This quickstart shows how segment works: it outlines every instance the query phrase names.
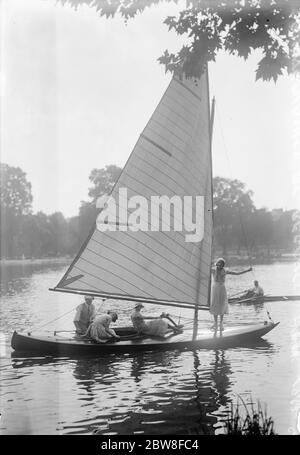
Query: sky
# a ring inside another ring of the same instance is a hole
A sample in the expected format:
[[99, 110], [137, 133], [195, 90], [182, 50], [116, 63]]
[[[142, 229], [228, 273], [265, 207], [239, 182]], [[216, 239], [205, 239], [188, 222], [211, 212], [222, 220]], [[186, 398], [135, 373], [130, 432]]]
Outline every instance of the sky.
[[[76, 216], [81, 200], [88, 200], [89, 174], [93, 168], [101, 168], [109, 164], [124, 165], [138, 137], [158, 103], [171, 78], [157, 60], [166, 48], [173, 52], [180, 48], [181, 39], [169, 32], [163, 21], [166, 16], [176, 13], [177, 6], [163, 3], [151, 8], [126, 24], [120, 17], [108, 20], [99, 16], [95, 9], [84, 6], [76, 10], [51, 0], [0, 0], [1, 54], [1, 161], [23, 169], [32, 185], [34, 211], [41, 210], [48, 214], [59, 210], [66, 216]], [[247, 61], [221, 52], [209, 69], [211, 95], [216, 97], [216, 110], [213, 141], [213, 161], [214, 175], [240, 179], [254, 192], [253, 199], [256, 207], [300, 209], [299, 185], [300, 161], [295, 130], [299, 122], [299, 103], [295, 102], [299, 94], [299, 81], [293, 76], [279, 78], [277, 82], [255, 82], [255, 72], [258, 56], [254, 55]]]

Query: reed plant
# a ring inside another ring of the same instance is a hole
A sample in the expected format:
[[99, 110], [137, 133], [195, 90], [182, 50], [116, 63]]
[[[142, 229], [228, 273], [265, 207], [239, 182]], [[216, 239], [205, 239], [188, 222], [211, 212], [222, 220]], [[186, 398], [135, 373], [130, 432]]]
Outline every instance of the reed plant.
[[274, 424], [272, 417], [268, 417], [266, 406], [263, 410], [261, 403], [258, 401], [255, 405], [252, 401], [246, 404], [244, 400], [239, 396], [236, 404], [232, 403], [226, 420], [224, 424], [225, 434], [228, 435], [275, 435]]

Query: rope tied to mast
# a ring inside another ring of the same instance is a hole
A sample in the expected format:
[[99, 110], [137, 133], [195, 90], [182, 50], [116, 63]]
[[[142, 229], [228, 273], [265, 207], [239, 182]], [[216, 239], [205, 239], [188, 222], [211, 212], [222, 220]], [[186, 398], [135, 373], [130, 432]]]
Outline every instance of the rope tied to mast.
[[[76, 307], [73, 307], [72, 309], [66, 312], [54, 319], [49, 321], [42, 325], [36, 328], [35, 330], [38, 330], [49, 325], [50, 324], [57, 321], [65, 316], [70, 314], [71, 313], [75, 311]], [[102, 302], [98, 305], [97, 310], [98, 313], [99, 311], [99, 310], [102, 306], [106, 299], [102, 299]], [[63, 330], [59, 331], [55, 331], [56, 333], [61, 332], [69, 332], [68, 330]], [[69, 331], [71, 332], [73, 331]]]
[[[248, 260], [248, 262], [252, 270], [251, 269], [252, 276], [255, 281], [258, 281], [255, 273], [254, 268], [252, 261], [252, 257], [249, 250], [249, 244], [248, 239], [244, 225], [242, 219], [241, 211], [239, 210], [238, 210], [240, 225], [244, 239], [245, 247]], [[233, 174], [230, 160], [229, 155], [226, 144], [222, 125], [221, 120], [221, 113], [218, 105], [216, 110], [218, 118], [219, 121], [221, 134], [223, 142], [224, 149], [228, 164], [230, 174], [232, 179]], [[264, 302], [265, 306], [265, 308], [268, 318], [273, 322], [272, 318], [271, 318], [269, 310], [268, 310], [266, 302]]]
[[74, 312], [75, 308], [72, 308], [72, 309], [61, 315], [54, 319], [49, 321], [42, 325], [36, 328], [35, 330], [38, 330], [52, 323], [57, 321], [58, 320], [71, 313], [72, 312]]

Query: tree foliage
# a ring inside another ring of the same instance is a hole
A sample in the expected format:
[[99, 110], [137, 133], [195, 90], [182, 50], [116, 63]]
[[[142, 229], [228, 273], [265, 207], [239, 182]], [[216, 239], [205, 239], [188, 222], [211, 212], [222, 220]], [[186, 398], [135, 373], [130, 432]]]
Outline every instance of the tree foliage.
[[101, 169], [93, 169], [90, 174], [89, 179], [93, 185], [89, 190], [89, 195], [92, 199], [93, 202], [96, 202], [99, 197], [105, 194], [109, 194], [111, 191], [121, 172], [123, 169], [115, 165], [108, 165]]
[[[176, 54], [166, 50], [159, 59], [160, 63], [164, 64], [167, 71], [180, 75], [184, 73], [188, 77], [197, 77], [202, 74], [206, 63], [215, 60], [218, 51], [223, 50], [246, 59], [253, 51], [260, 50], [262, 55], [256, 70], [256, 79], [275, 80], [284, 73], [299, 72], [300, 54], [299, 50], [300, 32], [300, 0], [186, 0], [182, 3], [178, 0], [172, 1], [184, 6], [177, 16], [168, 16], [164, 22], [168, 27], [182, 37], [182, 47]], [[68, 3], [75, 7], [83, 4], [95, 7], [100, 15], [109, 18], [119, 14], [126, 20], [133, 18], [147, 8], [163, 1], [171, 2], [172, 0], [61, 0], [62, 3]]]
[[[111, 191], [121, 171], [118, 166], [111, 165], [101, 169], [93, 169], [90, 175], [90, 181], [92, 185], [89, 190], [90, 201], [82, 201], [77, 216], [67, 219], [59, 211], [47, 216], [43, 211], [33, 214], [30, 210], [32, 198], [30, 191], [25, 199], [28, 203], [23, 213], [19, 209], [20, 203], [17, 204], [18, 211], [6, 211], [5, 207], [13, 207], [16, 196], [14, 192], [9, 191], [5, 193], [5, 197], [1, 197], [1, 246], [0, 257], [5, 258], [35, 258], [50, 257], [76, 254], [90, 232], [94, 227], [99, 210], [96, 206], [97, 198], [102, 195]], [[215, 249], [221, 250], [223, 255], [235, 253], [239, 254], [246, 250], [250, 254], [267, 256], [272, 250], [279, 251], [293, 251], [295, 211], [284, 211], [280, 209], [272, 212], [266, 209], [256, 209], [253, 202], [252, 192], [246, 189], [245, 184], [239, 181], [220, 177], [214, 177], [214, 241]], [[23, 176], [25, 188], [30, 189], [30, 185], [25, 178], [25, 173], [19, 169], [17, 173], [5, 164], [7, 175]], [[16, 182], [20, 181], [16, 176]]]
[[226, 254], [227, 250], [232, 244], [232, 240], [234, 237], [236, 243], [238, 242], [247, 243], [243, 231], [243, 225], [253, 213], [255, 208], [252, 199], [252, 192], [245, 189], [245, 184], [236, 179], [232, 180], [227, 178], [215, 177], [213, 183], [214, 191], [213, 195], [214, 203], [214, 216], [215, 236], [216, 240], [222, 248], [224, 256]]
[[22, 171], [19, 167], [12, 167], [4, 163], [0, 163], [0, 192], [2, 215], [6, 216], [8, 212], [14, 216], [23, 215], [29, 213], [31, 209], [32, 200], [31, 187], [31, 183], [28, 182], [26, 178], [26, 173]]
[[31, 184], [27, 181], [25, 173], [18, 167], [9, 166], [4, 163], [0, 163], [0, 200], [1, 230], [1, 256], [14, 256], [17, 250], [20, 237], [20, 233], [23, 217], [30, 213], [32, 201]]
[[87, 236], [90, 230], [94, 227], [95, 221], [100, 210], [96, 206], [97, 199], [102, 196], [111, 192], [122, 170], [123, 169], [115, 165], [108, 165], [103, 168], [97, 169], [93, 169], [90, 174], [89, 179], [92, 185], [89, 189], [89, 196], [92, 201], [82, 201], [79, 211], [78, 223], [79, 235], [79, 239], [82, 243]]

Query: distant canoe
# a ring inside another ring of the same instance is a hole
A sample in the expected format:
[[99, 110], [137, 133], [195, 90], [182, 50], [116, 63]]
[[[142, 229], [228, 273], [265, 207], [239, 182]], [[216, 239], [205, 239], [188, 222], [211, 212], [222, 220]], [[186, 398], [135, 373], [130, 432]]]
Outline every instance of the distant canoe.
[[229, 298], [229, 303], [235, 303], [256, 304], [260, 304], [266, 302], [287, 301], [300, 301], [300, 296], [290, 295], [286, 296], [280, 295], [282, 296], [270, 296], [266, 295], [268, 296], [251, 297], [245, 298], [241, 297], [237, 297]]
[[206, 330], [201, 333], [196, 340], [191, 340], [191, 332], [184, 332], [164, 337], [139, 337], [134, 333], [132, 328], [124, 328], [116, 329], [116, 332], [124, 338], [116, 342], [110, 342], [98, 344], [90, 340], [85, 340], [74, 337], [63, 337], [55, 335], [40, 335], [22, 334], [14, 332], [12, 337], [11, 344], [12, 348], [18, 352], [23, 352], [43, 354], [66, 355], [83, 355], [106, 354], [155, 350], [188, 349], [210, 349], [223, 348], [241, 345], [258, 339], [265, 335], [280, 323], [266, 322], [262, 323], [235, 327], [228, 327], [223, 332]]

